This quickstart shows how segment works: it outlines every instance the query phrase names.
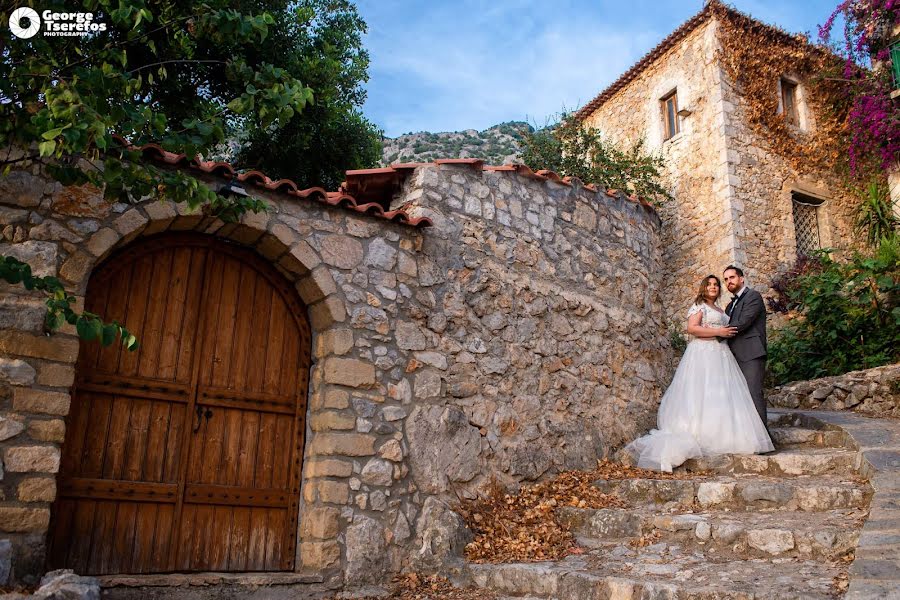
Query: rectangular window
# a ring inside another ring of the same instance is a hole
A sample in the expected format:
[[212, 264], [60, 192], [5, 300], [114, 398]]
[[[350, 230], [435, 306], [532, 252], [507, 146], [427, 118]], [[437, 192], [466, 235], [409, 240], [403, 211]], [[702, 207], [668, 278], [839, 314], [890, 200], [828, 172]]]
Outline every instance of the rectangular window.
[[781, 83], [782, 107], [785, 120], [790, 124], [795, 125], [799, 125], [799, 120], [797, 110], [797, 84], [782, 78]]
[[792, 191], [792, 203], [797, 255], [808, 255], [821, 248], [821, 241], [819, 225], [819, 211], [824, 200]]
[[661, 106], [664, 128], [664, 140], [670, 139], [680, 131], [680, 127], [678, 115], [677, 92], [675, 91], [665, 97], [661, 101]]

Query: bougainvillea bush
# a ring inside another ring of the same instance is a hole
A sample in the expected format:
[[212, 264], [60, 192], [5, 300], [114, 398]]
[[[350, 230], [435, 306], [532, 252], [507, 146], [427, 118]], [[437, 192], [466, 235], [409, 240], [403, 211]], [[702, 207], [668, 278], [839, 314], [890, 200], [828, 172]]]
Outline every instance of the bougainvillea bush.
[[[847, 122], [849, 133], [849, 164], [855, 174], [867, 163], [890, 169], [900, 158], [900, 112], [891, 97], [891, 93], [900, 83], [895, 81], [889, 65], [892, 32], [900, 23], [900, 0], [843, 0], [819, 29], [819, 39], [845, 58], [842, 76], [843, 90], [851, 102]], [[843, 17], [845, 24], [843, 42], [832, 41], [832, 32], [839, 17]]]

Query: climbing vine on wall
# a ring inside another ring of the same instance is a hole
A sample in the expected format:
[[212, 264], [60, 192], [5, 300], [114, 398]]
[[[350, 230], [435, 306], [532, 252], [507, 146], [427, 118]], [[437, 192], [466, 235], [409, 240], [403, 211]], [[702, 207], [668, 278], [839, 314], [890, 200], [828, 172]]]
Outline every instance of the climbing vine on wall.
[[[717, 18], [721, 46], [719, 50], [721, 63], [728, 77], [742, 97], [749, 124], [769, 143], [772, 150], [790, 162], [793, 168], [811, 164], [822, 168], [843, 170], [846, 164], [847, 133], [845, 125], [849, 108], [839, 80], [832, 74], [840, 72], [842, 64], [839, 58], [822, 48], [810, 44], [805, 36], [791, 34], [741, 15], [714, 1], [710, 6]], [[811, 131], [802, 131], [795, 125], [788, 123], [780, 109], [779, 81], [785, 76], [799, 78], [803, 84], [804, 101], [815, 116], [815, 124]]]

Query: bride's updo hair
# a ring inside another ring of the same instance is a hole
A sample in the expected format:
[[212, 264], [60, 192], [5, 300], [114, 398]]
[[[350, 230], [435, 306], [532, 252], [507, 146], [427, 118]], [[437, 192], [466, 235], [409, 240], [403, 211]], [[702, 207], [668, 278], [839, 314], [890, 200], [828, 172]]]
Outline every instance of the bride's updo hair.
[[706, 287], [711, 279], [716, 281], [719, 289], [719, 293], [715, 300], [718, 301], [722, 293], [722, 286], [721, 281], [715, 274], [710, 274], [703, 279], [700, 283], [697, 296], [695, 297], [694, 304], [703, 304], [706, 300]]

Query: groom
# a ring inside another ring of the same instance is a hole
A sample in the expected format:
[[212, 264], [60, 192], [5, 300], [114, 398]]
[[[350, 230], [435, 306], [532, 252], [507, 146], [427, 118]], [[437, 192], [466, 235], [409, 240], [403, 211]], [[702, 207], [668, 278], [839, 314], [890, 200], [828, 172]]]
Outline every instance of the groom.
[[730, 318], [729, 326], [738, 329], [734, 337], [728, 339], [729, 346], [746, 380], [756, 409], [764, 425], [768, 430], [766, 404], [763, 394], [763, 384], [766, 362], [766, 312], [761, 294], [745, 285], [744, 272], [739, 268], [730, 264], [724, 271], [723, 276], [726, 288], [734, 295], [726, 308], [726, 313]]

